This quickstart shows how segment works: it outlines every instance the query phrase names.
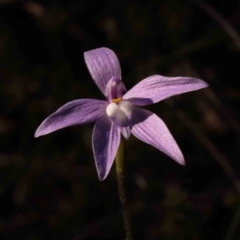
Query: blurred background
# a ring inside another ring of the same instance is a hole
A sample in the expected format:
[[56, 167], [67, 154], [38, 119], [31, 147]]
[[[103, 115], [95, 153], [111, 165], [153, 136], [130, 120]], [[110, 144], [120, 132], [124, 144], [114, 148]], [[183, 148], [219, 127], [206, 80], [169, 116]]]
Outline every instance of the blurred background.
[[240, 137], [240, 114], [239, 110], [240, 96], [240, 80], [239, 76], [240, 60], [240, 3], [236, 0], [194, 1], [182, 0], [116, 1], [104, 0], [34, 1], [0, 0], [0, 239], [117, 239], [125, 239], [114, 166], [106, 180], [102, 182], [98, 181], [91, 145], [92, 124], [67, 128], [37, 139], [33, 137], [35, 130], [46, 117], [68, 101], [81, 98], [104, 99], [91, 78], [83, 59], [83, 52], [92, 49], [104, 46], [113, 49], [119, 58], [122, 69], [123, 79], [128, 89], [147, 76], [158, 74], [169, 76], [189, 76], [201, 78], [210, 84], [210, 88], [173, 97], [147, 108], [154, 112], [164, 120], [178, 143], [186, 159], [187, 165], [182, 167], [154, 148], [143, 143], [132, 136], [129, 141], [124, 140], [125, 183], [130, 210], [134, 239], [152, 240], [159, 239], [173, 240], [240, 239]]

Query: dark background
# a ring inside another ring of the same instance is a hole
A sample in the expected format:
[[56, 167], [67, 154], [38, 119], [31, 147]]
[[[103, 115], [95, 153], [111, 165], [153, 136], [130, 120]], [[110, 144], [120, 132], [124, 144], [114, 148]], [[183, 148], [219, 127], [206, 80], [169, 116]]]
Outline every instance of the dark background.
[[130, 210], [134, 239], [153, 240], [157, 239], [176, 240], [240, 239], [239, 223], [240, 217], [240, 158], [240, 126], [239, 122], [240, 84], [240, 39], [238, 35], [240, 24], [240, 2], [233, 0], [225, 0], [202, 2], [182, 0], [122, 1], [79, 1], [20, 1], [0, 0], [0, 239], [124, 239], [124, 234], [114, 166], [106, 180], [102, 182], [98, 181], [91, 145], [92, 124], [67, 128], [37, 139], [33, 137], [35, 130], [46, 117], [68, 101], [81, 98], [104, 99], [89, 75], [83, 59], [83, 52], [92, 49], [104, 46], [113, 49], [119, 58], [122, 67], [123, 79], [128, 89], [145, 77], [156, 74], [171, 76], [189, 76], [201, 78], [210, 84], [210, 88], [173, 97], [148, 108], [162, 118], [168, 126], [183, 152], [187, 163], [185, 167], [179, 165], [156, 149], [141, 142], [132, 136], [129, 141], [124, 140], [125, 183]]

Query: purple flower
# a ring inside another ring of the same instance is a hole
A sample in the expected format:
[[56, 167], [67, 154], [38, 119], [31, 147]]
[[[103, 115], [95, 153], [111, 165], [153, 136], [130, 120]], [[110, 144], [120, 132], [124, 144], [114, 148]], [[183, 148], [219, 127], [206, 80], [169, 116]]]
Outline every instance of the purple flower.
[[171, 96], [200, 89], [209, 86], [205, 82], [199, 79], [187, 77], [166, 77], [159, 75], [154, 75], [147, 78], [136, 84], [133, 88], [126, 92], [126, 88], [121, 78], [121, 71], [119, 62], [117, 57], [113, 51], [107, 48], [98, 48], [84, 53], [84, 58], [89, 71], [93, 79], [101, 91], [106, 96], [106, 101], [91, 99], [80, 99], [69, 102], [60, 108], [43, 121], [36, 131], [35, 137], [42, 136], [66, 127], [96, 121], [92, 135], [92, 144], [95, 162], [98, 174], [100, 180], [104, 180], [107, 176], [110, 170], [114, 160], [120, 143], [121, 134], [128, 139], [131, 133], [140, 140], [155, 147], [176, 161], [180, 164], [184, 165], [185, 161], [181, 151], [165, 124], [157, 115], [147, 110], [137, 107], [144, 106], [158, 102]]

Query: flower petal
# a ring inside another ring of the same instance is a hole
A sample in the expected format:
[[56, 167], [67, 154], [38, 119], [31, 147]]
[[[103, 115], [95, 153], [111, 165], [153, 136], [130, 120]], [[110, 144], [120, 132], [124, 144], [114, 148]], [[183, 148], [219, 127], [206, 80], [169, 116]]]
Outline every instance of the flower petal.
[[55, 131], [69, 126], [81, 124], [94, 121], [100, 117], [105, 113], [106, 105], [107, 107], [107, 102], [93, 99], [78, 99], [80, 100], [75, 100], [67, 103], [60, 108], [55, 112], [45, 119], [36, 131], [34, 136], [37, 137], [48, 134]]
[[96, 121], [93, 131], [92, 138], [92, 143], [95, 162], [98, 174], [98, 176], [100, 180], [104, 180], [107, 176], [108, 175], [116, 155], [120, 142], [120, 137], [121, 137], [119, 128], [113, 123], [110, 120], [106, 115], [105, 115]]
[[158, 116], [149, 111], [135, 107], [134, 112], [136, 120], [137, 119], [136, 123], [132, 127], [131, 131], [133, 135], [142, 141], [153, 146], [161, 151], [173, 159], [180, 164], [183, 165], [185, 164], [184, 158], [181, 151], [178, 146], [166, 125]]
[[121, 129], [120, 127], [121, 131], [122, 135], [126, 138], [124, 139], [129, 139], [131, 132], [130, 127], [121, 127]]
[[97, 49], [92, 50], [85, 52], [84, 53], [84, 58], [89, 71], [92, 77], [96, 84], [105, 96], [106, 92], [105, 93], [106, 86], [108, 82], [112, 77], [116, 77], [120, 79], [121, 79], [121, 70], [119, 62], [117, 57], [115, 53], [111, 50], [107, 48], [99, 48]]
[[183, 93], [197, 90], [203, 88], [207, 87], [208, 85], [207, 83], [199, 79], [187, 77], [167, 77], [159, 75], [155, 75], [147, 78], [138, 83], [123, 96], [123, 99], [127, 99], [135, 105], [142, 106], [147, 105], [158, 102], [169, 97]]

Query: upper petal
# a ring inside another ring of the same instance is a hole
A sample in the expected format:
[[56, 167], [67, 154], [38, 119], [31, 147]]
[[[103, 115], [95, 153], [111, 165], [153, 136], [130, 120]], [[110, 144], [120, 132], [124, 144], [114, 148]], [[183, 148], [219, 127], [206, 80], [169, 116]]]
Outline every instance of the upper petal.
[[100, 180], [104, 180], [107, 176], [110, 170], [116, 155], [120, 142], [120, 131], [118, 127], [113, 123], [112, 123], [106, 115], [103, 115], [101, 118], [96, 121], [93, 131], [92, 138], [92, 143], [95, 162], [98, 174], [98, 176]]
[[166, 125], [158, 116], [149, 111], [135, 107], [134, 111], [135, 117], [135, 121], [134, 119], [132, 129], [131, 131], [133, 135], [142, 141], [155, 147], [176, 161], [180, 164], [185, 164], [184, 158], [181, 151]]
[[138, 83], [123, 96], [123, 99], [127, 99], [135, 105], [142, 106], [158, 102], [169, 97], [183, 93], [197, 90], [208, 86], [208, 84], [202, 80], [194, 78], [188, 77], [167, 77], [159, 75], [155, 75], [147, 78]]
[[104, 48], [100, 48], [84, 52], [84, 58], [89, 71], [92, 77], [96, 84], [105, 96], [105, 92], [106, 86], [108, 82], [112, 77], [116, 77], [120, 79], [121, 79], [121, 70], [119, 62], [117, 57], [115, 53], [111, 50], [103, 47]]
[[92, 99], [80, 99], [69, 102], [61, 107], [55, 112], [45, 119], [35, 132], [35, 137], [38, 137], [69, 126], [90, 122], [96, 120], [104, 114], [108, 102]]

